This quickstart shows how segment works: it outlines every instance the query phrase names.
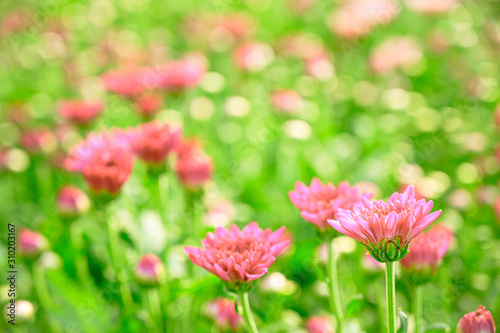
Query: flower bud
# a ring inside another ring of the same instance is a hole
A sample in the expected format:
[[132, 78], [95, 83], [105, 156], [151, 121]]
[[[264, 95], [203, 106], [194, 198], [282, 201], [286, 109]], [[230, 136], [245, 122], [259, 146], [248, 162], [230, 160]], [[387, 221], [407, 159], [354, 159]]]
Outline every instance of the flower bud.
[[161, 283], [164, 275], [164, 267], [161, 261], [156, 255], [152, 254], [145, 254], [142, 258], [137, 266], [136, 271], [136, 277], [141, 284], [150, 285], [155, 285]]
[[308, 318], [308, 319], [305, 326], [308, 333], [334, 333], [334, 330], [331, 321], [328, 317], [322, 316], [315, 316]]
[[44, 236], [37, 232], [27, 229], [23, 229], [19, 235], [19, 247], [21, 255], [22, 255], [28, 258], [35, 258], [39, 256], [42, 252], [48, 248], [48, 242]]
[[88, 211], [90, 207], [90, 201], [85, 193], [79, 189], [73, 186], [64, 186], [59, 192], [57, 198], [57, 206], [58, 210], [61, 215], [70, 217], [73, 216], [77, 216], [84, 213]]
[[461, 318], [457, 327], [457, 333], [495, 333], [495, 326], [491, 312], [487, 311], [486, 307], [480, 305], [477, 310], [466, 314]]

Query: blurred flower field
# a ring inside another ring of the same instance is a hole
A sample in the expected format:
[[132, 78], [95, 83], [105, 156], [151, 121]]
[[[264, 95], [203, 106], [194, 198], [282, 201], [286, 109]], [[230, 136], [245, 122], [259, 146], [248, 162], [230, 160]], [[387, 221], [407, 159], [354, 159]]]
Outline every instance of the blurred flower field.
[[[500, 19], [500, 4], [494, 0], [463, 1], [453, 0], [218, 0], [210, 1], [104, 0], [82, 1], [54, 0], [42, 1], [4, 1], [0, 5], [0, 253], [3, 276], [0, 284], [1, 332], [184, 332], [300, 332], [319, 333], [438, 332], [493, 333], [500, 318]], [[9, 280], [15, 269], [15, 283]]]

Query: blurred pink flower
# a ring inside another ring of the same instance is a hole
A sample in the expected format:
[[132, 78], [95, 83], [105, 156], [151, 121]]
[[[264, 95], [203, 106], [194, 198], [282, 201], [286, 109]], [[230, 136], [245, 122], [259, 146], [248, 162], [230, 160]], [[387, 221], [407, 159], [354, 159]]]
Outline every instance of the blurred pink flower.
[[320, 38], [314, 37], [309, 34], [303, 33], [296, 34], [286, 35], [279, 40], [277, 47], [278, 51], [277, 51], [280, 55], [285, 57], [290, 56], [294, 56], [298, 57], [302, 59], [307, 59], [322, 56], [324, 56], [327, 51], [326, 50], [323, 42]]
[[441, 210], [430, 213], [433, 206], [433, 201], [427, 202], [423, 199], [416, 201], [414, 186], [410, 185], [403, 194], [396, 192], [385, 202], [381, 200], [370, 202], [363, 198], [363, 206], [356, 207], [351, 210], [339, 209], [335, 219], [328, 220], [331, 226], [340, 232], [364, 244], [372, 256], [380, 262], [397, 261], [407, 255], [409, 243], [442, 214]]
[[104, 85], [107, 90], [124, 97], [132, 97], [141, 93], [148, 88], [144, 81], [148, 71], [144, 69], [132, 68], [125, 68], [127, 69], [122, 69], [108, 72], [103, 75], [102, 78]]
[[149, 70], [145, 76], [144, 80], [149, 83], [152, 87], [158, 87], [163, 88], [170, 92], [177, 93], [181, 92], [189, 88], [192, 88], [198, 85], [206, 71], [206, 65], [199, 57], [189, 56], [184, 59], [171, 61], [157, 68]]
[[453, 235], [449, 229], [443, 226], [437, 226], [415, 238], [413, 242], [411, 242], [409, 249], [409, 254], [400, 261], [403, 268], [409, 271], [423, 271], [433, 273], [435, 272], [446, 252]]
[[300, 182], [296, 182], [295, 186], [295, 190], [289, 192], [289, 197], [291, 201], [301, 212], [301, 217], [312, 223], [321, 229], [329, 228], [327, 220], [335, 218], [335, 214], [342, 208], [348, 210], [362, 204], [363, 198], [367, 199], [371, 198], [371, 194], [359, 192], [356, 186], [351, 187], [348, 182], [340, 182], [336, 188], [332, 183], [322, 184], [318, 178], [313, 178], [309, 187]]
[[156, 112], [162, 108], [164, 101], [163, 96], [158, 93], [148, 91], [137, 95], [134, 99], [134, 104], [135, 108], [143, 117], [147, 118], [151, 118]]
[[181, 126], [177, 126], [166, 123], [161, 123], [157, 121], [148, 122], [127, 131], [130, 147], [133, 153], [148, 164], [161, 164], [165, 162], [170, 152], [174, 150], [180, 142], [182, 130]]
[[256, 222], [251, 222], [241, 231], [234, 223], [229, 230], [221, 227], [215, 229], [214, 233], [208, 232], [206, 238], [201, 241], [203, 248], [199, 248], [188, 246], [184, 247], [184, 251], [195, 265], [202, 267], [216, 275], [223, 280], [237, 284], [246, 283], [258, 279], [268, 272], [269, 267], [273, 264], [277, 256], [281, 254], [288, 246], [290, 241], [283, 236], [286, 227], [282, 227], [273, 233], [270, 229], [262, 230]]
[[76, 187], [68, 185], [61, 188], [57, 196], [57, 206], [59, 213], [65, 216], [76, 216], [87, 212], [90, 207], [90, 201], [87, 196], [83, 191]]
[[178, 148], [178, 156], [175, 167], [176, 172], [183, 185], [190, 189], [196, 189], [200, 187], [212, 177], [213, 169], [213, 162], [211, 158], [202, 151], [197, 140], [192, 139], [181, 142]]
[[207, 305], [206, 309], [208, 316], [214, 320], [219, 330], [225, 331], [226, 330], [237, 331], [240, 327], [243, 321], [241, 316], [237, 313], [234, 302], [228, 299], [222, 298], [218, 298], [208, 304]]
[[160, 259], [154, 254], [145, 254], [140, 260], [136, 268], [135, 274], [138, 281], [144, 284], [148, 284], [152, 285], [160, 283], [163, 277], [164, 271], [164, 266]]
[[480, 305], [477, 310], [466, 314], [461, 318], [457, 327], [457, 333], [495, 333], [496, 331], [494, 321], [491, 313], [487, 310], [485, 306]]
[[101, 112], [103, 108], [102, 103], [98, 102], [89, 102], [78, 100], [66, 100], [61, 102], [58, 108], [58, 113], [63, 117], [78, 125], [87, 125], [98, 116]]
[[47, 240], [44, 236], [37, 232], [33, 231], [29, 229], [22, 229], [19, 235], [19, 248], [20, 254], [26, 257], [30, 258], [34, 258], [38, 256], [42, 252], [48, 248], [48, 244]]
[[382, 73], [402, 67], [412, 65], [419, 61], [422, 56], [421, 46], [411, 37], [392, 37], [381, 44], [370, 56], [370, 66], [373, 71], [377, 73]]
[[92, 190], [98, 192], [102, 191], [112, 194], [117, 194], [129, 176], [132, 170], [134, 158], [129, 149], [125, 134], [121, 134], [118, 130], [113, 132], [95, 133], [89, 134], [84, 141], [72, 149], [69, 155], [64, 162], [64, 166], [68, 171], [81, 172]]
[[205, 213], [204, 220], [207, 225], [214, 227], [227, 226], [236, 216], [236, 209], [234, 205], [231, 201], [225, 200], [219, 200], [212, 203], [207, 204], [207, 212]]
[[302, 96], [297, 92], [293, 90], [277, 90], [271, 93], [271, 103], [274, 108], [284, 113], [294, 113], [298, 111], [302, 108], [304, 102]]
[[312, 316], [307, 319], [305, 326], [308, 333], [333, 333], [335, 332], [332, 324], [332, 320], [325, 316]]
[[335, 69], [333, 64], [327, 56], [322, 54], [316, 56], [310, 57], [307, 59], [305, 64], [306, 68], [306, 73], [311, 76], [317, 79], [322, 81], [330, 79], [335, 73]]
[[44, 152], [49, 153], [55, 151], [58, 143], [55, 134], [48, 128], [44, 126], [28, 129], [23, 131], [21, 137], [21, 141], [20, 143], [23, 148], [32, 153], [40, 153]]
[[13, 10], [3, 15], [1, 20], [0, 27], [0, 36], [5, 36], [10, 34], [15, 33], [28, 27], [34, 18], [32, 12], [29, 8], [25, 7], [18, 7]]
[[494, 114], [495, 123], [499, 128], [500, 126], [500, 104], [498, 104], [495, 109]]
[[430, 0], [405, 0], [406, 5], [413, 11], [422, 13], [427, 14], [441, 14], [450, 11], [453, 7], [459, 3], [459, 0], [442, 0], [438, 1]]
[[217, 18], [216, 28], [224, 29], [232, 35], [235, 40], [241, 40], [246, 38], [251, 35], [255, 28], [255, 24], [253, 18], [242, 12], [236, 12], [223, 15]]
[[312, 9], [315, 4], [316, 4], [316, 0], [288, 0], [288, 6], [290, 10], [290, 11], [296, 15], [303, 15], [311, 9]]
[[365, 35], [372, 31], [376, 26], [386, 24], [393, 20], [396, 15], [400, 12], [399, 3], [391, 0], [350, 0], [343, 5], [337, 11], [333, 13], [328, 20], [328, 24], [331, 30], [342, 37], [349, 38], [357, 38]]
[[253, 42], [248, 42], [241, 45], [234, 50], [233, 55], [233, 60], [236, 66], [241, 69], [252, 72], [253, 71], [258, 71], [266, 67], [270, 63], [274, 56], [272, 49], [269, 45]]

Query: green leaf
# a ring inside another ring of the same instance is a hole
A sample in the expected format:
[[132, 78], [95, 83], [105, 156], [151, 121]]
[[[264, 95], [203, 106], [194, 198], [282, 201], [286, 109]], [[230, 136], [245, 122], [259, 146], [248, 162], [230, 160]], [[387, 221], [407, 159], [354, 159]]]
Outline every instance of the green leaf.
[[451, 329], [449, 325], [445, 323], [434, 323], [427, 328], [426, 333], [437, 333], [442, 332], [447, 333], [451, 332]]
[[348, 303], [346, 312], [346, 316], [352, 316], [358, 312], [359, 312], [362, 307], [364, 301], [364, 297], [363, 294], [359, 294], [352, 296]]
[[397, 332], [400, 333], [407, 333], [408, 329], [408, 319], [406, 314], [401, 310], [399, 310], [398, 313], [400, 317], [400, 326]]

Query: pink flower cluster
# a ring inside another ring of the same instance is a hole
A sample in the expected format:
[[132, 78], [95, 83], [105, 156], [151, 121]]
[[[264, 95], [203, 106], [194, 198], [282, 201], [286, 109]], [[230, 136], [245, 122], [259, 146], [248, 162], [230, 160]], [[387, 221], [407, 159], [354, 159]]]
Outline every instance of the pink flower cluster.
[[230, 282], [243, 283], [250, 282], [259, 278], [268, 272], [269, 267], [273, 264], [277, 256], [281, 254], [289, 245], [289, 240], [282, 237], [286, 227], [283, 227], [274, 232], [269, 229], [262, 230], [256, 222], [252, 222], [241, 231], [234, 223], [229, 230], [221, 227], [217, 228], [214, 233], [208, 233], [205, 239], [201, 241], [203, 248], [192, 247], [190, 246], [184, 247], [185, 252], [193, 263], [213, 273], [223, 280]]
[[348, 182], [341, 182], [336, 188], [332, 183], [323, 184], [318, 178], [313, 178], [309, 187], [299, 181], [295, 185], [295, 190], [289, 192], [289, 197], [291, 201], [301, 212], [301, 217], [312, 223], [321, 229], [325, 229], [329, 227], [327, 220], [335, 218], [335, 214], [339, 211], [340, 208], [348, 210], [361, 205], [363, 199], [369, 199], [372, 194], [364, 193], [359, 193], [357, 186], [351, 187]]

